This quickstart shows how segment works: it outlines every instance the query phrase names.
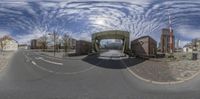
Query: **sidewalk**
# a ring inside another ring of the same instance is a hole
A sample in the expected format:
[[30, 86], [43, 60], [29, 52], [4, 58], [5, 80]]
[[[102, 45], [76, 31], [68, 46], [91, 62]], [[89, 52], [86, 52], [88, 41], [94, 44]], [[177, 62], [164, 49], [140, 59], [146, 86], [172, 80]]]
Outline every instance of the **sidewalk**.
[[[197, 75], [200, 71], [200, 59], [196, 60], [197, 61], [190, 60], [184, 59], [186, 60], [180, 60], [166, 61], [166, 59], [155, 59], [151, 60], [146, 60], [138, 64], [129, 67], [134, 73], [143, 78], [148, 80], [160, 82], [166, 82], [183, 81], [188, 80], [193, 78], [193, 76]], [[127, 64], [130, 64], [130, 62], [133, 62], [141, 59], [128, 59], [130, 60], [124, 62]]]
[[8, 64], [9, 60], [11, 59], [13, 54], [15, 53], [13, 52], [0, 52], [0, 71], [4, 69]]
[[129, 66], [129, 67], [134, 73], [143, 78], [148, 80], [162, 82], [176, 81], [176, 80], [173, 76], [171, 72], [169, 67], [168, 67], [167, 63], [159, 61], [144, 60], [138, 59], [131, 59], [124, 61], [126, 64], [134, 64], [130, 62], [142, 61], [144, 61], [140, 63], [133, 66]]

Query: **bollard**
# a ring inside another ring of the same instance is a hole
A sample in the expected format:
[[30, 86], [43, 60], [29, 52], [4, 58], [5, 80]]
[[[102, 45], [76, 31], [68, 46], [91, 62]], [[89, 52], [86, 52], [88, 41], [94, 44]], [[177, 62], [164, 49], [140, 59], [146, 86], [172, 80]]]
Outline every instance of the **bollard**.
[[197, 58], [198, 54], [196, 53], [192, 53], [192, 60], [197, 60]]

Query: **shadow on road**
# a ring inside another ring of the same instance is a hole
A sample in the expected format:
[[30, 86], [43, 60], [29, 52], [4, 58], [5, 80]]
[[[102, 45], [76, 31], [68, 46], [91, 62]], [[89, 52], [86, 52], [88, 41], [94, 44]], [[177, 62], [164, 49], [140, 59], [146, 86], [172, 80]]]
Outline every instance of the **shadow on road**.
[[126, 69], [124, 68], [134, 66], [141, 63], [145, 61], [145, 59], [133, 58], [119, 59], [115, 60], [117, 59], [110, 59], [112, 58], [108, 59], [102, 59], [97, 56], [99, 55], [92, 55], [88, 56], [82, 59], [83, 61], [93, 65], [105, 68], [112, 69]]

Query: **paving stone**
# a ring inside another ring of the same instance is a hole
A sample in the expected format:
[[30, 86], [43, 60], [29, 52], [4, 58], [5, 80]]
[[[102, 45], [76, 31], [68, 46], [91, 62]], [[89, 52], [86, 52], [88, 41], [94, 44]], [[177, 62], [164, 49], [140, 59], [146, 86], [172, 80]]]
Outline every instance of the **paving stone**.
[[[196, 60], [196, 61], [183, 58], [181, 59], [180, 57], [178, 61], [174, 60], [171, 61], [165, 58], [161, 59], [158, 59], [157, 62], [154, 58], [152, 62], [151, 58], [150, 60], [146, 60], [143, 62], [139, 64], [133, 65], [135, 66], [130, 66], [131, 70], [137, 74], [138, 75], [146, 79], [156, 81], [162, 82], [175, 81], [183, 80], [188, 78], [194, 75], [198, 72], [200, 71], [200, 59]], [[185, 56], [188, 57], [190, 56]]]

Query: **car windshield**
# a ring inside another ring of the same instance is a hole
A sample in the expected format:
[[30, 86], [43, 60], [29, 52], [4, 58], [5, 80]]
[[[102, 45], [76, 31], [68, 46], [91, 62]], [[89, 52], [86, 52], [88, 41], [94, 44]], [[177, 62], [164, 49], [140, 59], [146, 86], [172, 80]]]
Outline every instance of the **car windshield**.
[[93, 99], [186, 99], [199, 99], [200, 93], [200, 37], [200, 0], [34, 0], [1, 0], [0, 3], [0, 99]]

